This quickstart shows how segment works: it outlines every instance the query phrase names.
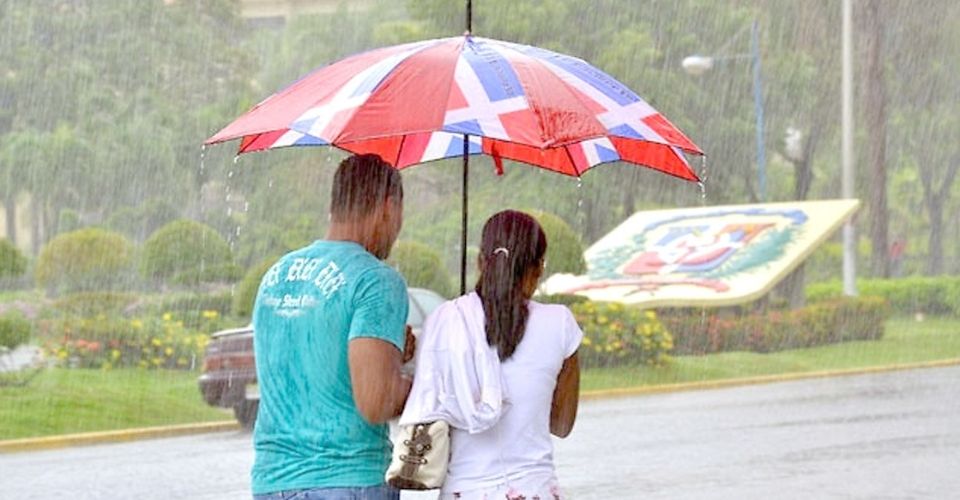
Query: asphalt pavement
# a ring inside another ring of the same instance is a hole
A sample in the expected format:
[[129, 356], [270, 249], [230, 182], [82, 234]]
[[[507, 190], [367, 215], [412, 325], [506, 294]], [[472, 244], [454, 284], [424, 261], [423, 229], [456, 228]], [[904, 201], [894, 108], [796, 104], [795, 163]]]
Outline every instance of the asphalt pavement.
[[[960, 498], [960, 366], [791, 382], [704, 391], [684, 392], [584, 402], [571, 438], [556, 441], [556, 460], [563, 489], [571, 499], [834, 499], [935, 499]], [[0, 455], [0, 499], [90, 499], [111, 498], [164, 499], [249, 499], [248, 474], [252, 459], [249, 433], [231, 432], [129, 443]], [[433, 495], [404, 495], [404, 499], [427, 499]]]

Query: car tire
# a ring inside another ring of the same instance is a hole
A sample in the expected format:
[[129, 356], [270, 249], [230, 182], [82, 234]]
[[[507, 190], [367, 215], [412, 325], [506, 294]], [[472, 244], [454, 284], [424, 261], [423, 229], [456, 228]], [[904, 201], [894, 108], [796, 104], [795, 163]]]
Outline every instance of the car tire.
[[246, 430], [252, 430], [255, 423], [258, 410], [259, 402], [258, 400], [244, 400], [235, 405], [233, 409], [235, 417], [239, 424]]

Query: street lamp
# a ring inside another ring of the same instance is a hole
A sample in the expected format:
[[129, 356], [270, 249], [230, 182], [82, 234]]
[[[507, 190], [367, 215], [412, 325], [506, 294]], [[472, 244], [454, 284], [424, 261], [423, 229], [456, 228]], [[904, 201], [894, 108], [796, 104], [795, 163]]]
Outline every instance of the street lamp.
[[758, 197], [760, 201], [766, 201], [766, 159], [764, 137], [764, 113], [759, 51], [759, 24], [755, 20], [752, 25], [751, 48], [750, 54], [709, 56], [697, 55], [692, 55], [683, 59], [681, 66], [687, 73], [693, 76], [702, 75], [714, 67], [715, 62], [736, 59], [750, 59], [753, 67], [753, 87], [756, 121], [756, 136], [758, 191]]

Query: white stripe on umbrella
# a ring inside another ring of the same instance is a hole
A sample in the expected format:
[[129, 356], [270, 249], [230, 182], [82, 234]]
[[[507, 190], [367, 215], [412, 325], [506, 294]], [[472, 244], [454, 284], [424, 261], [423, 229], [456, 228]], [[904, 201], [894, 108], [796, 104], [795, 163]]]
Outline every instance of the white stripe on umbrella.
[[500, 120], [499, 115], [529, 108], [526, 98], [519, 96], [492, 102], [478, 77], [467, 61], [462, 57], [457, 60], [455, 71], [455, 80], [468, 104], [467, 107], [446, 111], [444, 122], [445, 126], [476, 120], [485, 137], [506, 140], [511, 140]]

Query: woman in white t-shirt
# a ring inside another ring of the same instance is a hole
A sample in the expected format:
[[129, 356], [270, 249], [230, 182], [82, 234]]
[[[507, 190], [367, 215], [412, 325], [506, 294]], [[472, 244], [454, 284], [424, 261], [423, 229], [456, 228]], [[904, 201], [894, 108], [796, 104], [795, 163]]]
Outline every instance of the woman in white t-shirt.
[[543, 230], [533, 217], [518, 211], [503, 211], [491, 217], [484, 226], [479, 259], [480, 276], [475, 291], [454, 301], [468, 323], [483, 324], [487, 345], [498, 354], [504, 403], [497, 422], [485, 431], [472, 433], [465, 429], [450, 427], [451, 453], [448, 473], [440, 494], [441, 499], [531, 499], [552, 500], [561, 498], [553, 460], [552, 434], [561, 438], [569, 435], [576, 417], [579, 392], [579, 371], [577, 351], [583, 335], [569, 309], [563, 306], [542, 304], [530, 300], [542, 275], [547, 244]]

